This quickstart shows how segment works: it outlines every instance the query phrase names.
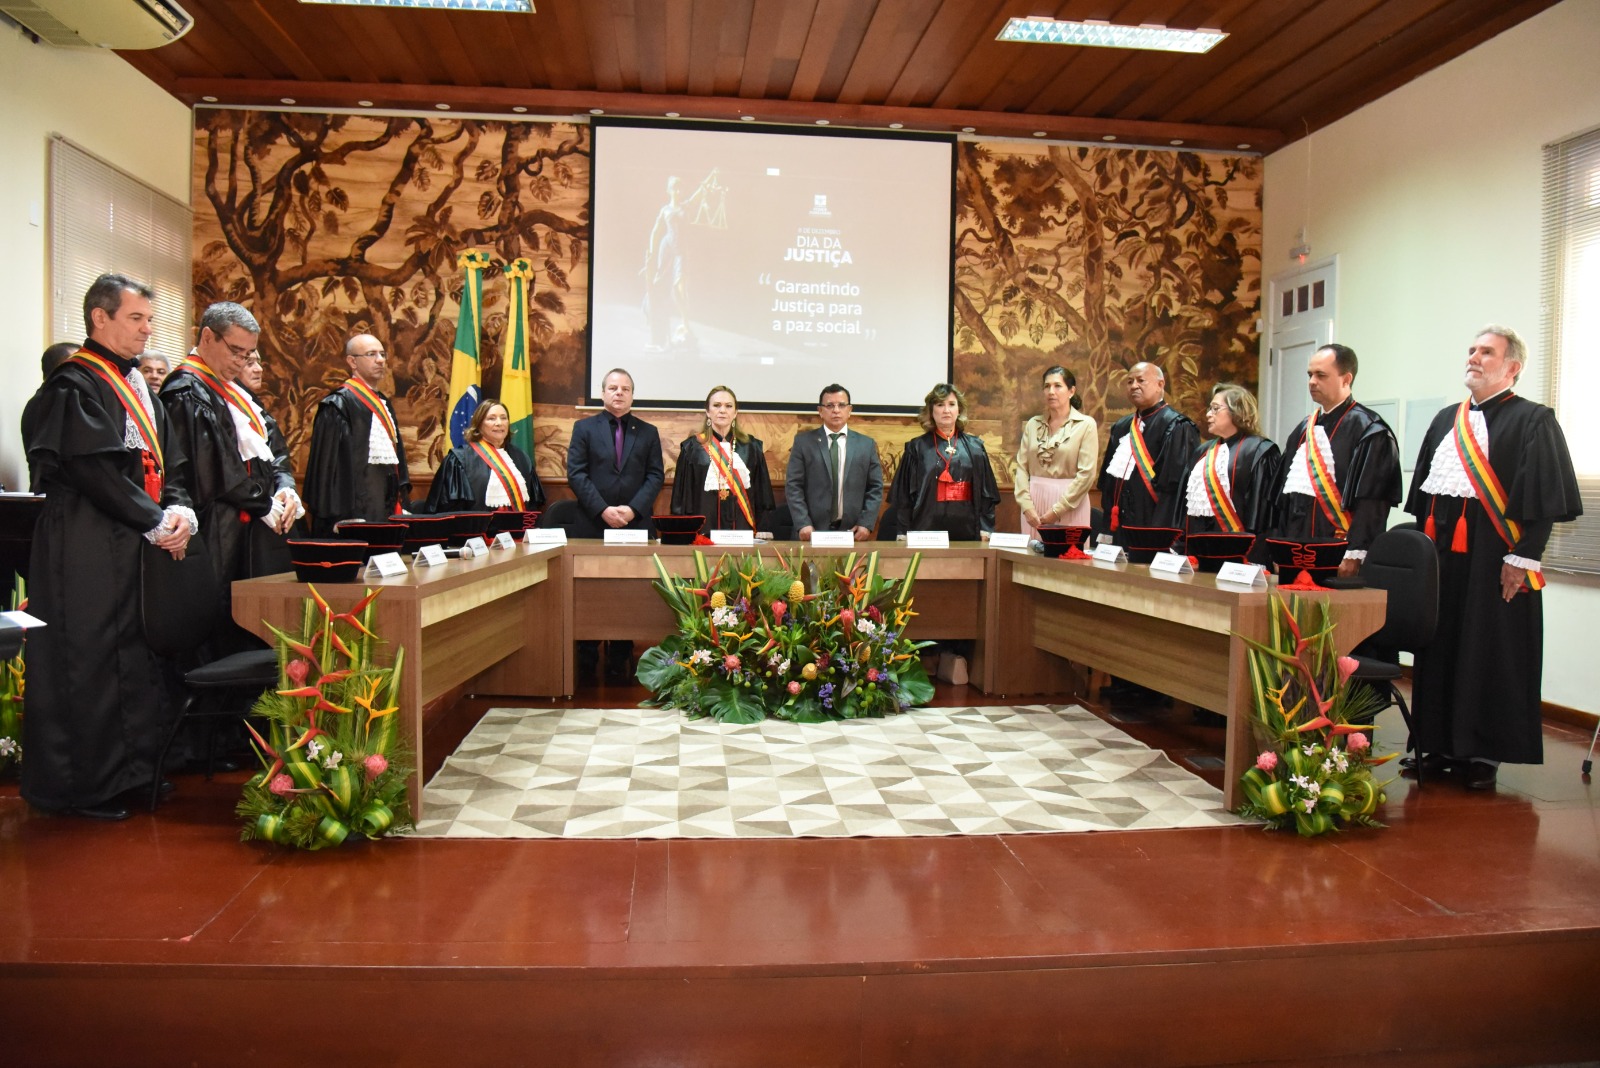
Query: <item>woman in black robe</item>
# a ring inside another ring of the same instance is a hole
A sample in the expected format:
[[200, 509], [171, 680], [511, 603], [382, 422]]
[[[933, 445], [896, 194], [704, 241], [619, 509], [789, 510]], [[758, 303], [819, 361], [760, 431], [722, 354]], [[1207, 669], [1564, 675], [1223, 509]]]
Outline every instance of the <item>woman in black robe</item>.
[[[1183, 534], [1175, 551], [1182, 551], [1182, 538], [1193, 533], [1234, 532], [1233, 524], [1218, 517], [1219, 507], [1229, 506], [1239, 522], [1240, 532], [1258, 535], [1251, 552], [1251, 561], [1265, 564], [1270, 560], [1264, 535], [1270, 526], [1281, 457], [1277, 444], [1259, 434], [1259, 408], [1252, 393], [1234, 384], [1216, 385], [1206, 415], [1206, 426], [1213, 439], [1200, 445], [1191, 458], [1184, 497]], [[1226, 505], [1216, 497], [1217, 493], [1225, 495]]]
[[952, 383], [939, 383], [926, 395], [924, 406], [917, 419], [927, 433], [907, 443], [891, 485], [890, 501], [894, 510], [896, 535], [912, 530], [945, 530], [954, 541], [977, 541], [993, 531], [999, 496], [996, 480], [982, 439], [965, 432], [965, 397]]
[[[671, 510], [674, 515], [705, 515], [704, 530], [754, 530], [764, 514], [773, 507], [774, 497], [761, 440], [744, 432], [737, 424], [737, 398], [726, 386], [716, 386], [708, 393], [703, 430], [681, 441], [674, 478]], [[713, 460], [713, 449], [719, 459]]]
[[[427, 511], [435, 513], [512, 509], [522, 511], [537, 511], [543, 508], [545, 495], [531, 459], [521, 448], [508, 442], [510, 423], [507, 407], [493, 398], [483, 400], [475, 411], [466, 434], [467, 443], [446, 455], [434, 477], [427, 502]], [[498, 460], [502, 469], [497, 471], [490, 460]]]

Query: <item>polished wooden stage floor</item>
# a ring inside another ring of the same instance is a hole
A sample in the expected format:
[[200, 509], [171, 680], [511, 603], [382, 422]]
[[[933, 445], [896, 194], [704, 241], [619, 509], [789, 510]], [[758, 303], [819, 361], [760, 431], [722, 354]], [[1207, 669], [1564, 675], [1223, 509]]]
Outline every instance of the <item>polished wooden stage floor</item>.
[[[709, 1065], [1340, 1064], [1559, 1064], [1600, 1058], [1600, 814], [1579, 769], [1588, 734], [1547, 725], [1545, 766], [1505, 768], [1497, 793], [1469, 794], [1447, 783], [1394, 783], [1385, 813], [1390, 829], [1305, 841], [1248, 828], [891, 840], [675, 841], [387, 841], [308, 856], [238, 842], [232, 808], [243, 772], [211, 783], [189, 775], [160, 813], [109, 826], [31, 814], [11, 786], [0, 786], [0, 1062], [9, 1065], [269, 1064]], [[1108, 705], [1102, 714], [1218, 781], [1222, 730], [1194, 725], [1186, 710]], [[485, 704], [465, 701], [436, 727], [428, 751], [447, 753]], [[638, 689], [590, 687], [572, 705], [632, 705]], [[940, 686], [939, 704], [997, 703], [965, 688]]]

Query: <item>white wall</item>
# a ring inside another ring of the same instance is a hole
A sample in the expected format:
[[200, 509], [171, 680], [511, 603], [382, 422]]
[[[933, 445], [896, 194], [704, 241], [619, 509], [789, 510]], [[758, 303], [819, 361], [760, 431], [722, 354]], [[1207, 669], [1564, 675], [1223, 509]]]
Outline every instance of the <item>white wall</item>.
[[45, 346], [56, 341], [82, 341], [82, 337], [46, 337], [49, 312], [47, 240], [48, 181], [48, 138], [55, 132], [184, 203], [190, 202], [191, 117], [187, 107], [161, 90], [114, 53], [53, 48], [33, 44], [13, 28], [0, 25], [0, 115], [4, 115], [5, 142], [0, 167], [0, 303], [0, 420], [0, 480], [9, 488], [26, 488], [26, 466], [17, 431], [22, 408], [39, 382], [39, 358]]
[[[1313, 260], [1338, 255], [1337, 339], [1352, 346], [1362, 359], [1356, 394], [1364, 400], [1401, 399], [1460, 396], [1463, 352], [1480, 324], [1499, 320], [1520, 330], [1536, 350], [1518, 391], [1544, 401], [1549, 377], [1539, 363], [1542, 145], [1600, 125], [1600, 0], [1567, 0], [1316, 134], [1270, 156], [1266, 161], [1263, 254], [1265, 278], [1287, 273], [1300, 226], [1307, 226]], [[1545, 700], [1600, 713], [1600, 659], [1593, 655], [1592, 621], [1600, 614], [1600, 584], [1553, 575], [1546, 592]], [[1408, 466], [1420, 442], [1401, 440]]]

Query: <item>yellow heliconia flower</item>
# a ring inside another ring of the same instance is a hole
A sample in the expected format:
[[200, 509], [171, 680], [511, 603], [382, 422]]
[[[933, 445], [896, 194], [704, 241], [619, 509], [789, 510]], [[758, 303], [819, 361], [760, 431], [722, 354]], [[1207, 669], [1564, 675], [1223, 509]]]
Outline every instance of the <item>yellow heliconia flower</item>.
[[392, 706], [381, 709], [374, 708], [378, 694], [384, 687], [386, 681], [381, 675], [368, 679], [369, 690], [365, 697], [355, 696], [353, 703], [362, 706], [367, 710], [368, 714], [365, 726], [369, 734], [373, 720], [395, 713], [399, 706]]

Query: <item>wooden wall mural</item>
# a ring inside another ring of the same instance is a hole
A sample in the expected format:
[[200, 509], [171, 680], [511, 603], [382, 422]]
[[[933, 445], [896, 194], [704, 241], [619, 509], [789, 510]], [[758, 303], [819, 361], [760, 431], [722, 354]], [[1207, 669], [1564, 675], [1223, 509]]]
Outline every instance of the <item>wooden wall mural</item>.
[[[341, 348], [350, 334], [370, 331], [384, 342], [415, 484], [425, 485], [446, 447], [442, 425], [461, 281], [455, 258], [465, 248], [487, 248], [498, 263], [484, 274], [483, 378], [486, 396], [497, 391], [508, 294], [498, 264], [526, 255], [537, 268], [531, 293], [536, 459], [542, 479], [562, 479], [571, 424], [581, 417], [587, 308], [590, 137], [586, 124], [202, 109], [196, 112], [194, 166], [194, 302], [197, 309], [222, 298], [246, 304], [261, 321], [267, 404], [280, 420], [302, 468], [316, 402], [348, 375]], [[1163, 365], [1175, 403], [1196, 418], [1214, 381], [1235, 381], [1254, 389], [1260, 288], [1260, 160], [1179, 152], [996, 142], [958, 145], [955, 378], [972, 402], [971, 430], [984, 435], [1004, 486], [1022, 422], [1039, 408], [1038, 374], [1053, 362], [1073, 369], [1087, 410], [1104, 426], [1127, 410], [1120, 371], [1143, 358]], [[817, 421], [809, 414], [756, 413], [740, 421], [766, 442], [769, 467], [780, 483], [793, 433]], [[910, 419], [878, 417], [856, 421], [879, 440], [886, 472], [892, 472], [903, 442], [921, 432]], [[671, 473], [679, 441], [700, 427], [696, 413], [655, 412]]]

